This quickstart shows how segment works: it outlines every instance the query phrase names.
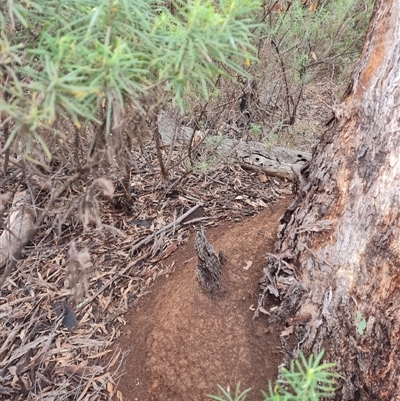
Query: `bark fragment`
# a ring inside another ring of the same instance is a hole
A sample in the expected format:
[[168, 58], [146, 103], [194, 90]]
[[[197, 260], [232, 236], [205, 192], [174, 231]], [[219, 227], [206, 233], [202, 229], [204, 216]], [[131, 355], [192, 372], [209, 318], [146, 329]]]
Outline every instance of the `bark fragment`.
[[221, 265], [220, 258], [206, 238], [205, 235], [204, 227], [201, 227], [200, 231], [196, 233], [195, 242], [195, 247], [198, 257], [198, 264], [195, 271], [196, 276], [203, 290], [208, 296], [212, 297], [216, 295], [220, 288], [219, 278], [221, 273]]

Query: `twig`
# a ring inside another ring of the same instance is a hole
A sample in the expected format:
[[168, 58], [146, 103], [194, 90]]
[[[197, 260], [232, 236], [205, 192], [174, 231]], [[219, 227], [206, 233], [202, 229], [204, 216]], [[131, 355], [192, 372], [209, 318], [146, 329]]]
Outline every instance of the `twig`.
[[279, 64], [280, 64], [282, 75], [284, 82], [285, 86], [286, 98], [286, 102], [287, 112], [290, 119], [291, 112], [290, 109], [290, 94], [289, 87], [286, 74], [286, 70], [285, 65], [282, 59], [279, 48], [275, 41], [271, 39], [271, 44], [272, 44], [277, 54]]
[[212, 217], [199, 217], [201, 218], [196, 218], [192, 220], [182, 223], [182, 225], [186, 225], [185, 226], [193, 224], [198, 222], [212, 219]]
[[130, 250], [131, 255], [138, 249], [142, 246], [147, 244], [153, 240], [155, 236], [156, 236], [173, 227], [176, 226], [180, 225], [183, 220], [191, 214], [197, 209], [202, 206], [201, 202], [190, 209], [185, 213], [177, 219], [153, 233], [148, 236], [136, 244], [131, 247], [131, 252]]

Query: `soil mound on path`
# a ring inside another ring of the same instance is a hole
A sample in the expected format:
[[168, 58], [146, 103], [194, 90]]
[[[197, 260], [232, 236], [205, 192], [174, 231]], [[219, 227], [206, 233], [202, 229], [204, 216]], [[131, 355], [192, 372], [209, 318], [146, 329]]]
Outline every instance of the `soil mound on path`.
[[237, 383], [241, 382], [241, 389], [252, 388], [245, 401], [262, 401], [261, 389], [267, 390], [269, 380], [275, 380], [281, 357], [277, 348], [280, 344], [279, 337], [282, 327], [269, 324], [265, 314], [253, 321], [253, 310], [257, 303], [259, 291], [258, 283], [265, 265], [265, 252], [272, 252], [279, 220], [290, 202], [286, 199], [279, 202], [250, 219], [239, 223], [227, 222], [206, 230], [207, 238], [217, 252], [222, 251], [226, 260], [222, 270], [220, 295], [210, 300], [201, 290], [194, 273], [197, 262], [193, 241], [194, 232], [185, 245], [169, 258], [175, 261], [175, 272], [168, 277], [161, 278], [154, 286], [151, 293], [140, 299], [130, 315], [119, 345], [126, 350], [131, 350], [125, 365], [126, 372], [119, 385], [124, 401], [197, 401], [208, 400], [207, 394], [218, 394], [217, 384], [234, 391]]

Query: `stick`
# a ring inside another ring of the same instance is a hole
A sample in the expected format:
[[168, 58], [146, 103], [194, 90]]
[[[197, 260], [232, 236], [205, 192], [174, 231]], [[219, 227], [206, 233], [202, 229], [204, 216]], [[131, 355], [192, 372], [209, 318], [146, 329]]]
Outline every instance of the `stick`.
[[131, 252], [130, 250], [131, 255], [138, 249], [142, 246], [147, 244], [153, 240], [154, 240], [154, 237], [171, 228], [180, 225], [183, 220], [191, 214], [197, 209], [202, 206], [202, 203], [198, 203], [200, 204], [197, 204], [173, 222], [163, 227], [157, 231], [151, 234], [136, 244], [131, 246]]

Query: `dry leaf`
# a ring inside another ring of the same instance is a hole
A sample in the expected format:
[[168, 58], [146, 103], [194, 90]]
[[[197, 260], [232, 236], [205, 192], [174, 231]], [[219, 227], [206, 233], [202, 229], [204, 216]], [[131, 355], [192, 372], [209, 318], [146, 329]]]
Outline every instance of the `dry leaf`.
[[116, 363], [117, 363], [119, 359], [121, 354], [121, 350], [118, 350], [118, 351], [108, 366], [109, 371]]
[[69, 376], [73, 376], [81, 379], [89, 377], [93, 377], [95, 375], [103, 372], [104, 368], [100, 366], [87, 366], [71, 365], [68, 365], [64, 366], [56, 367], [55, 372], [59, 374], [61, 373]]
[[112, 181], [107, 178], [103, 177], [96, 179], [97, 186], [98, 185], [103, 192], [103, 195], [111, 199], [113, 197], [115, 190], [114, 186], [112, 182]]
[[261, 306], [260, 306], [258, 310], [262, 313], [267, 315], [271, 315], [270, 314], [266, 309]]
[[107, 382], [107, 383], [106, 387], [108, 392], [111, 394], [114, 392], [114, 384], [110, 382]]
[[104, 351], [94, 355], [88, 356], [88, 359], [94, 359], [99, 358], [103, 356], [109, 354], [107, 353], [112, 352], [112, 350], [108, 350]]
[[268, 179], [267, 178], [264, 174], [260, 174], [258, 177], [259, 181], [262, 183], [266, 183]]
[[311, 2], [308, 8], [308, 10], [313, 12], [316, 11], [317, 7], [317, 3], [318, 4], [316, 0], [315, 2]]
[[289, 327], [281, 332], [280, 336], [287, 336], [293, 333], [294, 332], [294, 328], [293, 326], [289, 326]]
[[155, 258], [150, 260], [151, 263], [154, 263], [162, 260], [166, 258], [171, 254], [177, 250], [178, 246], [177, 242], [175, 242], [167, 248], [162, 254]]

